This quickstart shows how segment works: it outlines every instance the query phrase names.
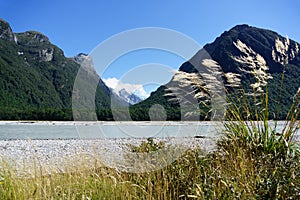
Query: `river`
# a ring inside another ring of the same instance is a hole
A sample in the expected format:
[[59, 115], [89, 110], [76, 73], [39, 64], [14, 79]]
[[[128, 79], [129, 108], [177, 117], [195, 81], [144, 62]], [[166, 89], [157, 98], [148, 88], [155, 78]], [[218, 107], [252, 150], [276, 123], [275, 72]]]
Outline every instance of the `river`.
[[[176, 137], [196, 137], [194, 136], [212, 137], [219, 136], [222, 129], [222, 124], [219, 122], [204, 121], [206, 122], [170, 121], [135, 122], [130, 121], [124, 122], [108, 122], [98, 121], [96, 122], [70, 121], [0, 121], [0, 140], [23, 139], [77, 139], [125, 138], [142, 138], [155, 137], [159, 138]], [[282, 130], [284, 122], [278, 122], [278, 131]], [[300, 135], [299, 130], [297, 135]]]

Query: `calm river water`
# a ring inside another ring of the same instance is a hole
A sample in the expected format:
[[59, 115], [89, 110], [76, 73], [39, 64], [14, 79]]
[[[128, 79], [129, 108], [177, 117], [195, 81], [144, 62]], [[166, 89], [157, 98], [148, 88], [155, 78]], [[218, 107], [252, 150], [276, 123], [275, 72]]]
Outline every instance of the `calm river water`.
[[[65, 122], [34, 122], [26, 121], [28, 122], [8, 121], [0, 121], [0, 140], [21, 139], [73, 139], [112, 138], [135, 138], [156, 137], [160, 138], [175, 137], [192, 137], [197, 136], [212, 137], [219, 136], [222, 128], [221, 123], [213, 122], [182, 122], [184, 121], [174, 122], [169, 121], [157, 122], [153, 121], [149, 122], [78, 122], [71, 121]], [[284, 122], [279, 122], [278, 131], [282, 128]]]

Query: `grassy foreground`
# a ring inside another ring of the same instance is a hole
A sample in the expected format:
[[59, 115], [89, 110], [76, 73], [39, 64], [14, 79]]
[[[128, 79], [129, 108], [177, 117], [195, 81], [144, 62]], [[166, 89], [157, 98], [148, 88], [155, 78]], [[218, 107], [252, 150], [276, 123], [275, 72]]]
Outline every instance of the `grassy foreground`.
[[[76, 164], [76, 170], [71, 170], [61, 174], [41, 175], [39, 167], [35, 169], [36, 173], [30, 177], [19, 177], [12, 168], [2, 163], [0, 170], [0, 199], [122, 199], [225, 199], [300, 199], [300, 159], [299, 154], [288, 152], [294, 150], [288, 145], [282, 146], [282, 148], [264, 150], [261, 143], [246, 143], [244, 136], [238, 135], [231, 135], [230, 137], [226, 136], [218, 142], [217, 150], [208, 154], [204, 154], [200, 149], [188, 150], [177, 160], [170, 165], [154, 172], [138, 173], [127, 173], [104, 167], [87, 168], [78, 161]], [[135, 147], [133, 151], [147, 152], [163, 147], [162, 143], [158, 144], [150, 140], [142, 143], [139, 147]]]

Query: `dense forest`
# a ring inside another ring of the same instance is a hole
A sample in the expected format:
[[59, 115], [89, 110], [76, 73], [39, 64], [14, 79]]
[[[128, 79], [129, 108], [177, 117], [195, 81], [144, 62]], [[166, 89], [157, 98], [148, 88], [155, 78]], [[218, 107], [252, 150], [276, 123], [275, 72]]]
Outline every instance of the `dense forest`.
[[[0, 19], [0, 120], [73, 120], [72, 107], [72, 95], [74, 82], [80, 66], [79, 59], [65, 57], [63, 51], [56, 46], [52, 44], [46, 36], [36, 31], [28, 31], [24, 33], [13, 33], [8, 23]], [[95, 96], [95, 103], [98, 108], [106, 109], [110, 108], [112, 96], [111, 92], [96, 73], [91, 65], [91, 69], [83, 69], [82, 72], [99, 81]], [[85, 83], [89, 89], [88, 77]], [[77, 56], [85, 57], [82, 54]]]

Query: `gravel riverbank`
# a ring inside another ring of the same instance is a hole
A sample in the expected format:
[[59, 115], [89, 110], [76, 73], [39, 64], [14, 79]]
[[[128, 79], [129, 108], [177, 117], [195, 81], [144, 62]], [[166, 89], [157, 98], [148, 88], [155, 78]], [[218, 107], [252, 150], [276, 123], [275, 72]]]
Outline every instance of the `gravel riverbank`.
[[[117, 139], [100, 139], [82, 140], [78, 139], [58, 140], [0, 140], [0, 159], [16, 170], [18, 174], [28, 173], [31, 174], [37, 173], [47, 174], [55, 172], [60, 173], [72, 168], [74, 169], [79, 166], [85, 165], [88, 167], [99, 166], [116, 167], [123, 163], [124, 152], [129, 152], [128, 144], [134, 145], [138, 145], [147, 139], [131, 138], [119, 138]], [[154, 138], [154, 141], [163, 141], [166, 145], [183, 147], [183, 149], [199, 147], [207, 151], [213, 150], [215, 142], [213, 138], [191, 138], [176, 138], [160, 139]]]

